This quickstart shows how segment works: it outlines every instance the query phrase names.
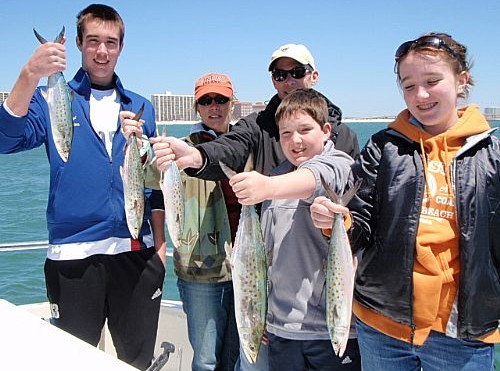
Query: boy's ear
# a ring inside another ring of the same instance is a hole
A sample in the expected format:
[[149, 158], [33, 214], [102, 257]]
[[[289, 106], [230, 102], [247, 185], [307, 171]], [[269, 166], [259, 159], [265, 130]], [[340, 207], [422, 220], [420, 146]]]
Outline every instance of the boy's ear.
[[332, 127], [331, 123], [329, 122], [325, 122], [323, 126], [323, 128], [322, 128], [324, 133], [330, 135]]

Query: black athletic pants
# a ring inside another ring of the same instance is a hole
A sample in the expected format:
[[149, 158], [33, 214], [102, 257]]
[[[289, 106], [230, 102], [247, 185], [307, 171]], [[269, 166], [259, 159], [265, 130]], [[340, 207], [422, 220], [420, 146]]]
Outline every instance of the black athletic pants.
[[279, 337], [269, 333], [269, 371], [279, 371], [283, 370], [292, 371], [296, 370], [301, 371], [305, 370], [310, 371], [361, 371], [361, 361], [359, 347], [357, 339], [349, 339], [347, 343], [346, 349], [342, 357], [336, 356], [330, 340], [291, 340]]
[[165, 268], [153, 247], [145, 250], [128, 252], [115, 255], [95, 255], [81, 260], [55, 261], [47, 259], [44, 266], [48, 300], [51, 306], [52, 324], [95, 346], [98, 344], [103, 326], [106, 318], [118, 358], [141, 370], [147, 369], [152, 360], [156, 338], [160, 304], [165, 272]]

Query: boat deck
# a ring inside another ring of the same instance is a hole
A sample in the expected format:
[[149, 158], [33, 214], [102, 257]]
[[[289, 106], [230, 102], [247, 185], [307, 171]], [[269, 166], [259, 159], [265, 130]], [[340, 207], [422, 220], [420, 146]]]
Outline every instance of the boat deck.
[[[182, 305], [179, 301], [162, 300], [159, 320], [157, 340], [154, 353], [156, 358], [163, 353], [162, 343], [166, 341], [176, 346], [174, 352], [170, 354], [169, 359], [165, 366], [160, 370], [165, 371], [187, 371], [191, 370], [191, 363], [193, 352], [188, 339], [187, 330], [186, 318], [182, 309]], [[46, 320], [51, 317], [48, 303], [36, 303], [19, 306], [32, 314], [39, 319]], [[100, 349], [109, 355], [116, 357], [116, 352], [109, 332], [106, 326], [103, 331], [103, 335], [98, 347]], [[52, 359], [56, 353], [46, 353], [47, 360]], [[49, 368], [54, 371], [59, 369], [54, 367]], [[23, 352], [26, 356], [26, 347]], [[60, 368], [62, 371], [68, 368]]]

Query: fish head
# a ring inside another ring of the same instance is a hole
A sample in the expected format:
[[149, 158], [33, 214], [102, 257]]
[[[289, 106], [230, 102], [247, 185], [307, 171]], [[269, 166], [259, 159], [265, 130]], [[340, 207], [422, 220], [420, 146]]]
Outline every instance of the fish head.
[[331, 341], [334, 352], [338, 357], [342, 357], [345, 351], [347, 344], [347, 343], [349, 336], [349, 328], [348, 328], [344, 330], [346, 331], [338, 331], [331, 337]]
[[236, 175], [236, 172], [230, 168], [224, 163], [221, 161], [219, 161], [219, 165], [221, 168], [221, 169], [226, 176], [226, 177], [230, 179], [235, 175]]
[[249, 363], [254, 364], [256, 363], [260, 347], [260, 342], [259, 342], [255, 344], [250, 343], [242, 345], [243, 350], [246, 357], [249, 362]]

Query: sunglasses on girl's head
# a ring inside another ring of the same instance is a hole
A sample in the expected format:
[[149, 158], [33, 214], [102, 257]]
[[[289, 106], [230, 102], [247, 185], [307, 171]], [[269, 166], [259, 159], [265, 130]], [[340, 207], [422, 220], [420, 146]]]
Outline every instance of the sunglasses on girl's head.
[[310, 68], [304, 66], [300, 66], [294, 68], [290, 70], [274, 69], [272, 71], [272, 76], [275, 81], [280, 82], [285, 81], [287, 77], [288, 73], [289, 74], [295, 79], [299, 79], [304, 78], [307, 73], [307, 71], [310, 71]]
[[458, 56], [448, 44], [440, 38], [436, 36], [423, 36], [415, 40], [407, 41], [400, 45], [396, 51], [395, 56], [395, 61], [397, 62], [410, 51], [413, 47], [433, 47], [437, 49], [444, 48], [450, 55], [459, 60], [461, 59]]
[[219, 105], [226, 104], [230, 99], [231, 98], [219, 95], [215, 97], [205, 96], [199, 99], [197, 102], [199, 105], [206, 106], [211, 105], [214, 100], [217, 105]]

